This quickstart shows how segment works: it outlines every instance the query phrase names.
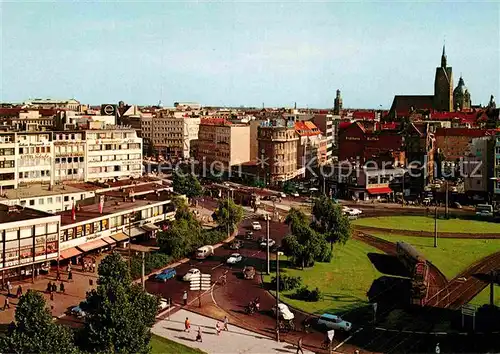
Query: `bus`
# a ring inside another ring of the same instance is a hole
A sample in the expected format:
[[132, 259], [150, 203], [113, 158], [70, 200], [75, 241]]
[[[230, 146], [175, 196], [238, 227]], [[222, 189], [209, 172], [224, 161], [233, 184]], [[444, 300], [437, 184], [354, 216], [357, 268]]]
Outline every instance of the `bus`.
[[489, 217], [493, 216], [493, 206], [488, 204], [478, 204], [476, 207], [476, 215], [478, 216], [485, 217]]

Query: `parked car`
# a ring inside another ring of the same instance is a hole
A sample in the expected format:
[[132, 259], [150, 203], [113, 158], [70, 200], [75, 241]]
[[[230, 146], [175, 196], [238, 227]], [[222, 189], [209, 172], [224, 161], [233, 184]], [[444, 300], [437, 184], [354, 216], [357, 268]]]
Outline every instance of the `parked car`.
[[286, 194], [282, 192], [280, 192], [279, 196], [282, 198], [286, 198]]
[[247, 231], [245, 235], [245, 239], [249, 240], [253, 240], [253, 232], [251, 231]]
[[238, 263], [242, 261], [242, 257], [241, 254], [237, 253], [232, 253], [228, 259], [227, 259], [226, 263], [230, 264], [234, 264]]
[[242, 246], [243, 244], [241, 240], [236, 240], [232, 242], [229, 247], [234, 250], [239, 250]]
[[158, 312], [160, 312], [168, 308], [168, 300], [164, 298], [161, 298], [159, 302], [159, 305]]
[[163, 282], [165, 282], [170, 279], [175, 278], [176, 274], [176, 270], [173, 268], [167, 268], [160, 273], [156, 275], [155, 280]]
[[296, 198], [300, 196], [298, 192], [295, 192], [291, 194], [292, 196]]
[[[267, 246], [267, 241], [265, 238], [262, 242], [261, 240], [260, 247], [262, 248], [266, 248]], [[269, 239], [269, 246], [270, 248], [276, 244], [276, 243], [273, 239]]]
[[353, 325], [349, 322], [345, 321], [339, 316], [327, 313], [325, 313], [321, 315], [321, 316], [318, 320], [318, 326], [326, 328], [329, 330], [333, 329], [336, 330], [350, 331], [352, 326]]
[[191, 268], [185, 275], [184, 274], [183, 281], [190, 281], [193, 276], [201, 274], [200, 270], [195, 268]]
[[261, 230], [262, 228], [259, 222], [255, 221], [256, 222], [252, 222], [252, 229], [255, 230]]
[[458, 209], [462, 209], [462, 205], [460, 203], [456, 202], [454, 202], [453, 205], [453, 207]]
[[244, 279], [253, 279], [255, 275], [256, 272], [254, 267], [252, 266], [245, 266], [243, 270], [243, 275]]

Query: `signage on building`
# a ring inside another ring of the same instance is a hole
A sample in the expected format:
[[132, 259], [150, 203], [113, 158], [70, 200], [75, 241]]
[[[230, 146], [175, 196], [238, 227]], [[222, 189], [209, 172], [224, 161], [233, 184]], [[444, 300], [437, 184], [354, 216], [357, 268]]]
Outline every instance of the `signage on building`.
[[349, 140], [359, 141], [361, 139], [358, 137], [347, 137], [344, 139]]
[[86, 241], [88, 241], [98, 238], [102, 236], [102, 233], [95, 233], [97, 234], [90, 235], [86, 237]]
[[106, 116], [116, 116], [117, 112], [117, 105], [113, 104], [102, 104], [101, 107], [101, 115]]

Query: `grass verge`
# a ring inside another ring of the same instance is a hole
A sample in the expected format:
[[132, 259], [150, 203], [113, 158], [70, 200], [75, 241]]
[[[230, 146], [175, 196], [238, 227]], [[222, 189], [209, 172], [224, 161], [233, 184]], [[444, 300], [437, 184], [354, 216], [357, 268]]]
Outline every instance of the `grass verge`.
[[450, 279], [454, 277], [474, 263], [490, 254], [500, 250], [500, 239], [470, 239], [438, 238], [438, 247], [434, 249], [434, 239], [430, 237], [415, 237], [392, 234], [385, 234], [381, 232], [372, 232], [373, 235], [387, 240], [393, 242], [401, 241], [409, 243], [418, 250], [442, 272]]
[[[365, 226], [383, 228], [398, 230], [423, 231], [432, 232], [434, 231], [434, 218], [422, 216], [392, 216], [390, 217], [376, 217], [362, 218], [352, 221], [353, 225]], [[500, 224], [492, 222], [472, 220], [456, 219], [438, 219], [438, 232], [461, 233], [500, 233]]]
[[152, 350], [152, 354], [169, 354], [173, 353], [178, 354], [203, 354], [204, 352], [197, 349], [191, 348], [179, 343], [170, 340], [153, 334], [151, 340]]

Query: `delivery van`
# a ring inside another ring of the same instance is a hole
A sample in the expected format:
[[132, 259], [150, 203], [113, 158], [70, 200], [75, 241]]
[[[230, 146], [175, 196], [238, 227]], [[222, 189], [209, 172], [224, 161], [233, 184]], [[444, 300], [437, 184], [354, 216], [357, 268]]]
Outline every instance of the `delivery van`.
[[210, 256], [214, 255], [214, 247], [210, 245], [206, 245], [197, 249], [196, 254], [196, 259], [204, 259]]

